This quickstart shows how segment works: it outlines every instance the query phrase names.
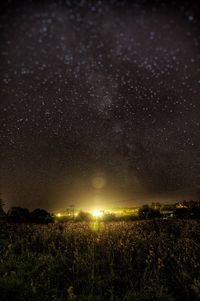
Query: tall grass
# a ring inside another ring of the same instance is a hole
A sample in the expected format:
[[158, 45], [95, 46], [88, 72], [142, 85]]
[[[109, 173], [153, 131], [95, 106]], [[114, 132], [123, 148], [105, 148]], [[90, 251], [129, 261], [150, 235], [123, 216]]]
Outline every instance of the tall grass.
[[105, 300], [127, 301], [134, 300], [200, 300], [200, 221], [168, 220], [159, 221], [98, 223], [74, 223], [42, 225], [14, 224], [1, 223], [0, 228], [0, 300], [21, 300], [59, 301], [74, 300], [86, 301]]

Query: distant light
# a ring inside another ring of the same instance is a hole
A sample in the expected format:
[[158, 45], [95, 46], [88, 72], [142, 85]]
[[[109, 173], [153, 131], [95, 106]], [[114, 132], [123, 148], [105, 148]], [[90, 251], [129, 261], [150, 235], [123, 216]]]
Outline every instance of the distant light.
[[57, 217], [61, 217], [61, 213], [57, 213], [56, 215]]
[[95, 209], [95, 210], [92, 211], [92, 216], [95, 217], [101, 217], [103, 215], [103, 211]]

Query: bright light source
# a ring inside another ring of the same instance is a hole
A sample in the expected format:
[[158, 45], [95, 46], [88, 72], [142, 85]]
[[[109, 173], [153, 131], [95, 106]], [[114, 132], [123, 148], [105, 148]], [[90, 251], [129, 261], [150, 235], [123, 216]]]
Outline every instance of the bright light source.
[[92, 216], [95, 217], [101, 217], [103, 214], [104, 213], [100, 210], [95, 209], [95, 210], [92, 211]]
[[57, 217], [61, 217], [61, 213], [57, 213], [56, 215]]

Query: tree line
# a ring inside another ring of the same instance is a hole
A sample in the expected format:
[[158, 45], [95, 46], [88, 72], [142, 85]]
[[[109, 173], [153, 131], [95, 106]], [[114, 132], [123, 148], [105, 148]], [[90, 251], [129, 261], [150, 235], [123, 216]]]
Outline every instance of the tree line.
[[[163, 205], [159, 203], [153, 203], [150, 205], [144, 205], [138, 208], [137, 214], [129, 214], [117, 216], [113, 213], [105, 213], [99, 220], [106, 221], [118, 221], [122, 220], [126, 221], [137, 220], [142, 220], [160, 218], [169, 218], [192, 219], [200, 219], [200, 201], [184, 201], [171, 205]], [[74, 220], [75, 221], [89, 221], [93, 218], [91, 214], [87, 212], [81, 211], [75, 216], [71, 217], [67, 216], [63, 216], [58, 218], [54, 215], [43, 209], [38, 208], [30, 212], [27, 208], [17, 207], [11, 207], [7, 213], [3, 210], [4, 202], [0, 198], [0, 218], [5, 220], [9, 222], [17, 222], [21, 223], [28, 222], [33, 223], [46, 224], [54, 222], [55, 220], [62, 221]]]
[[46, 224], [50, 223], [54, 221], [54, 219], [53, 215], [46, 211], [46, 210], [38, 208], [34, 210], [31, 213], [27, 208], [17, 207], [19, 206], [11, 207], [10, 210], [6, 213], [3, 209], [4, 202], [0, 199], [0, 218], [5, 220], [9, 222], [26, 223], [26, 222], [42, 224]]

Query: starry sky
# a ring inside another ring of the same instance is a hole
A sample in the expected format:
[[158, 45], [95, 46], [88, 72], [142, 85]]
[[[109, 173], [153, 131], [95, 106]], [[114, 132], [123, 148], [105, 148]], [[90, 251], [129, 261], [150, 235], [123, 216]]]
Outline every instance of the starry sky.
[[167, 203], [184, 199], [198, 199], [200, 195], [200, 62], [200, 15], [197, 1], [70, 1], [2, 1], [0, 17], [0, 192], [7, 206], [19, 205], [31, 208], [42, 207], [49, 210], [63, 209], [72, 203], [79, 207], [100, 206], [135, 206], [152, 201], [158, 201]]

